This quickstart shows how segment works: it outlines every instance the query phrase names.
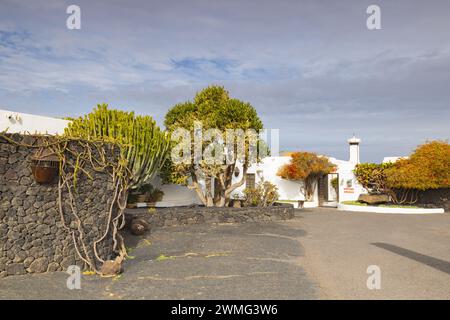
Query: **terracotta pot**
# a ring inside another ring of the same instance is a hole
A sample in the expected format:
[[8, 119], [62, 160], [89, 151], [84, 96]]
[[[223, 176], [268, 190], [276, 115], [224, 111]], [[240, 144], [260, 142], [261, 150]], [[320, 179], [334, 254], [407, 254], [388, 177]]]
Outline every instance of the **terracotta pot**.
[[31, 164], [32, 173], [36, 182], [41, 183], [49, 183], [53, 182], [58, 172], [58, 167], [52, 166], [47, 166], [39, 164], [33, 164], [32, 166]]
[[37, 183], [49, 183], [53, 182], [55, 178], [59, 171], [59, 158], [53, 151], [48, 148], [41, 148], [34, 152], [31, 158], [32, 162], [31, 165], [32, 173]]

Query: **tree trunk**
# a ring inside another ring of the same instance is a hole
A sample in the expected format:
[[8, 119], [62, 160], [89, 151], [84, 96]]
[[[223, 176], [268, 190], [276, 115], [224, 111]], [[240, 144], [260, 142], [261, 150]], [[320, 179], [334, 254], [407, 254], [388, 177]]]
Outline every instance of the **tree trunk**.
[[189, 189], [194, 189], [196, 192], [203, 205], [207, 206], [207, 200], [204, 194], [200, 184], [198, 183], [198, 179], [195, 171], [194, 168], [191, 172], [192, 185], [188, 186]]
[[205, 180], [205, 184], [206, 204], [207, 207], [211, 207], [214, 206], [213, 195], [212, 197], [211, 186], [211, 177], [207, 177]]
[[214, 180], [214, 197], [213, 202], [214, 200], [214, 205], [217, 206], [217, 202], [218, 204], [220, 201], [222, 190], [221, 185], [220, 187], [220, 182], [218, 177], [217, 176]]
[[244, 164], [243, 169], [243, 175], [240, 181], [236, 183], [232, 184], [232, 180], [235, 168], [235, 164], [234, 164], [227, 167], [224, 172], [218, 175], [215, 179], [214, 184], [214, 188], [215, 192], [212, 195], [212, 186], [211, 177], [205, 178], [205, 191], [198, 182], [198, 178], [194, 168], [191, 171], [192, 184], [188, 187], [195, 190], [203, 205], [210, 207], [214, 206], [219, 207], [230, 206], [230, 196], [233, 191], [244, 184], [246, 180], [246, 176], [248, 165]]
[[314, 183], [316, 179], [316, 177], [312, 177], [308, 176], [303, 181], [303, 185], [304, 185], [302, 189], [305, 199], [305, 201], [311, 201], [313, 196], [314, 190]]
[[219, 174], [215, 181], [216, 181], [215, 186], [217, 188], [217, 192], [215, 192], [216, 197], [215, 202], [215, 206], [217, 207], [221, 207], [225, 206], [226, 201], [225, 200], [225, 181], [224, 183], [226, 173], [222, 173], [224, 174]]
[[192, 185], [188, 186], [189, 189], [194, 189], [196, 192], [203, 205], [205, 205], [206, 207], [207, 202], [205, 197], [203, 193], [203, 191], [201, 187], [197, 182], [193, 182]]
[[230, 196], [233, 191], [244, 184], [246, 181], [246, 175], [248, 168], [248, 164], [244, 164], [243, 167], [243, 175], [240, 181], [236, 183], [232, 184], [225, 190], [225, 195], [224, 193], [225, 199], [225, 203], [226, 205], [229, 204]]

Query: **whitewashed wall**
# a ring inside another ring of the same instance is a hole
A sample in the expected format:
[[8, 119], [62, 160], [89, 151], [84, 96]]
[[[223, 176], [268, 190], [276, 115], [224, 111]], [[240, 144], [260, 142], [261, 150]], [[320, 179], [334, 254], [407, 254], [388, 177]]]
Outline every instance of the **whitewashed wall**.
[[201, 204], [201, 202], [197, 195], [195, 191], [190, 189], [185, 186], [178, 185], [174, 184], [162, 184], [160, 177], [155, 177], [152, 182], [152, 185], [157, 188], [164, 192], [164, 195], [162, 201], [156, 203], [156, 207], [164, 207], [183, 206], [187, 206], [195, 204]]
[[366, 191], [357, 181], [354, 175], [353, 171], [356, 164], [351, 162], [347, 161], [338, 160], [334, 158], [330, 158], [331, 162], [337, 165], [337, 172], [339, 175], [339, 202], [348, 201], [352, 201], [357, 200], [361, 193], [366, 193]]
[[[285, 164], [289, 163], [291, 158], [290, 156], [281, 156], [279, 157], [265, 157], [260, 163], [253, 165], [248, 169], [248, 173], [255, 174], [255, 183], [263, 181], [268, 181], [277, 186], [280, 200], [301, 201], [305, 201], [305, 197], [301, 190], [302, 182], [297, 182], [283, 179], [277, 175], [279, 168]], [[313, 200], [305, 203], [305, 207], [313, 207], [318, 206], [318, 191], [316, 186], [314, 191]], [[245, 189], [245, 185], [233, 191], [232, 196], [237, 197], [243, 197], [243, 190]], [[242, 177], [242, 168], [241, 173], [234, 181], [240, 180]]]
[[[305, 196], [301, 191], [301, 182], [290, 181], [277, 176], [277, 172], [282, 165], [289, 163], [291, 157], [287, 156], [281, 157], [267, 157], [263, 159], [261, 163], [253, 165], [249, 168], [248, 173], [254, 173], [256, 184], [262, 180], [268, 181], [277, 186], [280, 196], [279, 200], [290, 200], [292, 201], [305, 200]], [[332, 158], [328, 159], [337, 166], [336, 172], [339, 176], [339, 202], [346, 201], [357, 200], [361, 193], [366, 193], [366, 190], [357, 182], [353, 172], [355, 164], [349, 161], [345, 161]], [[309, 202], [305, 202], [305, 207], [318, 207], [318, 189], [316, 183], [313, 200]], [[242, 197], [245, 185], [236, 190], [233, 194], [236, 197]], [[329, 182], [328, 189], [332, 199], [336, 199], [336, 192]], [[241, 173], [235, 180], [241, 179], [242, 175]]]
[[64, 128], [68, 125], [69, 121], [61, 119], [29, 114], [4, 110], [0, 110], [0, 131], [5, 131], [6, 129], [8, 133], [18, 133], [41, 134], [51, 134], [49, 135], [61, 134], [64, 132]]

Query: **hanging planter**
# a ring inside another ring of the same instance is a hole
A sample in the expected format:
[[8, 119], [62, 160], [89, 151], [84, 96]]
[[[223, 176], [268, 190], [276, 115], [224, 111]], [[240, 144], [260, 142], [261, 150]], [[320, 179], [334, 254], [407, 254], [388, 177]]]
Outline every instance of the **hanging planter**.
[[33, 176], [36, 182], [45, 184], [53, 182], [59, 171], [59, 159], [57, 155], [52, 151], [47, 148], [41, 148], [32, 156], [31, 160], [32, 162], [31, 167]]

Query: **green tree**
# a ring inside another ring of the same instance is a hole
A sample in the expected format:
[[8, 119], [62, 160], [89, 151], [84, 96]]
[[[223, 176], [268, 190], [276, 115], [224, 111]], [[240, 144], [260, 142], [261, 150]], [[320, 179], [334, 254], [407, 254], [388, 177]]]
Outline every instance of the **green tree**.
[[304, 195], [306, 200], [309, 201], [312, 199], [316, 181], [322, 176], [330, 173], [334, 171], [335, 165], [330, 162], [327, 157], [319, 156], [317, 154], [309, 152], [295, 152], [291, 154], [291, 162], [280, 167], [277, 174], [281, 177], [285, 179], [303, 182], [301, 186], [301, 191]]
[[170, 140], [167, 133], [161, 131], [154, 120], [149, 116], [135, 116], [134, 112], [129, 112], [113, 109], [109, 109], [107, 104], [99, 104], [92, 112], [82, 117], [72, 119], [65, 131], [65, 135], [71, 137], [89, 140], [100, 140], [117, 143], [119, 144], [124, 156], [127, 160], [127, 166], [132, 175], [131, 181], [129, 183], [129, 188], [137, 188], [146, 183], [160, 170], [169, 154]]
[[[239, 129], [245, 132], [252, 130], [257, 134], [264, 127], [255, 110], [250, 104], [230, 97], [228, 92], [222, 86], [209, 86], [196, 94], [193, 100], [178, 104], [172, 107], [166, 115], [164, 124], [175, 140], [173, 146], [172, 155], [178, 152], [174, 147], [184, 146], [184, 150], [189, 150], [190, 153], [186, 162], [182, 163], [172, 161], [166, 164], [162, 174], [165, 182], [184, 184], [195, 190], [205, 206], [228, 206], [232, 191], [244, 184], [247, 170], [252, 161], [249, 152], [249, 148], [257, 137], [245, 135], [241, 141], [237, 136], [232, 139], [230, 144], [225, 142], [226, 133], [228, 129], [234, 130]], [[238, 163], [242, 164], [243, 178], [233, 184], [233, 177]], [[175, 134], [181, 127], [190, 133], [189, 139], [176, 139]], [[212, 163], [203, 157], [198, 158], [198, 147], [201, 156], [208, 152], [217, 160]], [[200, 145], [194, 138], [199, 134], [203, 135]], [[239, 152], [240, 146], [244, 146], [244, 154]], [[201, 123], [201, 131], [195, 126]], [[205, 139], [208, 132], [213, 134]], [[204, 181], [204, 186], [200, 183]]]

